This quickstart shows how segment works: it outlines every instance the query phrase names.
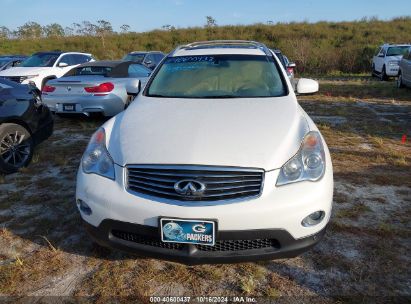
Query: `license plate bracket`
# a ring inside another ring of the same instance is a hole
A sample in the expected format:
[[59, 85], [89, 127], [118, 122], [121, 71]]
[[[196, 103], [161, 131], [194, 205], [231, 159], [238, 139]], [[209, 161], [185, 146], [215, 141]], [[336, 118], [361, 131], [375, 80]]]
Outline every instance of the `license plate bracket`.
[[191, 219], [164, 218], [160, 218], [160, 227], [161, 239], [163, 242], [176, 243], [181, 243], [202, 245], [215, 246], [216, 222], [211, 220]]
[[63, 111], [67, 112], [71, 112], [75, 111], [75, 109], [76, 105], [74, 104], [63, 104]]

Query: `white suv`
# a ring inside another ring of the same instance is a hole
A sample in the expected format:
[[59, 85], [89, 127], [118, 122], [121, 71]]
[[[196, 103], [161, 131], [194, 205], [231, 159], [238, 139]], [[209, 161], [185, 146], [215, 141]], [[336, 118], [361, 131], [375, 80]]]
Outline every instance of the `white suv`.
[[385, 44], [380, 46], [374, 56], [372, 62], [372, 74], [381, 78], [381, 80], [385, 80], [389, 77], [397, 77], [399, 70], [399, 63], [403, 56], [411, 45], [405, 44]]
[[[212, 41], [190, 44], [177, 48], [160, 63], [144, 89], [126, 110], [105, 123], [93, 136], [83, 156], [77, 176], [76, 202], [88, 232], [99, 244], [154, 257], [178, 261], [189, 264], [231, 262], [290, 257], [294, 257], [316, 244], [324, 234], [331, 214], [333, 191], [333, 173], [331, 159], [326, 143], [314, 123], [299, 105], [287, 74], [276, 56], [261, 43], [244, 41]], [[296, 85], [298, 94], [313, 93], [318, 90], [318, 82], [301, 78]]]
[[25, 60], [17, 67], [11, 68], [0, 72], [0, 76], [19, 83], [26, 84], [31, 84], [36, 86], [40, 91], [48, 80], [58, 78], [62, 76], [74, 67], [80, 64], [94, 60], [91, 54], [75, 52], [64, 52], [56, 51], [54, 52], [39, 52], [34, 54]]

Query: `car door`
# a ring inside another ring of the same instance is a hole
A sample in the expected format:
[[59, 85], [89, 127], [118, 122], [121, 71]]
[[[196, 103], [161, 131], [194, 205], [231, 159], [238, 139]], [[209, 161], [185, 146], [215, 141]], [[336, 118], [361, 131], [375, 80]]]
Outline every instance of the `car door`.
[[[61, 77], [63, 75], [71, 69], [72, 69], [74, 65], [76, 65], [74, 57], [70, 54], [66, 54], [68, 55], [63, 55], [56, 63], [56, 73], [55, 73], [57, 77]], [[64, 63], [68, 65], [66, 66], [58, 66], [62, 63]]]
[[375, 69], [376, 61], [378, 60], [378, 56], [382, 49], [382, 47], [379, 47], [375, 52], [372, 59], [372, 65], [375, 71]]
[[383, 46], [380, 50], [380, 51], [375, 58], [374, 62], [375, 64], [375, 70], [379, 73], [381, 73], [383, 68], [386, 51], [386, 50]]
[[401, 63], [401, 67], [402, 77], [403, 81], [407, 83], [409, 86], [411, 83], [411, 46], [408, 50], [408, 52], [404, 56]]

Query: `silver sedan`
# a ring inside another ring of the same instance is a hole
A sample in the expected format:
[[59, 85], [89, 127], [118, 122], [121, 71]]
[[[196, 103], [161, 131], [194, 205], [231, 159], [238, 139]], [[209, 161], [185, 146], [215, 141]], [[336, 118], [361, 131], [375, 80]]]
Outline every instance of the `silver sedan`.
[[80, 113], [87, 115], [91, 113], [101, 113], [105, 116], [113, 116], [124, 110], [134, 98], [136, 92], [147, 83], [151, 70], [142, 65], [131, 62], [117, 61], [97, 61], [83, 64], [76, 67], [60, 78], [51, 80], [43, 87], [42, 94], [43, 101], [49, 108], [52, 112], [61, 114]]

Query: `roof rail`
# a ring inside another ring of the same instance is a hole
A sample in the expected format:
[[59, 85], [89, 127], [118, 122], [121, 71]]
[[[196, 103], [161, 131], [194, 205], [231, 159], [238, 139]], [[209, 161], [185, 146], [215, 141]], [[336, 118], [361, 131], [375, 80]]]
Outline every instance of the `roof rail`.
[[210, 41], [205, 41], [195, 42], [184, 45], [179, 46], [168, 55], [170, 56], [174, 55], [178, 51], [182, 49], [195, 49], [208, 48], [230, 46], [235, 46], [244, 47], [262, 50], [266, 55], [270, 56], [272, 55], [270, 51], [266, 45], [262, 43], [253, 41], [241, 40], [214, 40]]

